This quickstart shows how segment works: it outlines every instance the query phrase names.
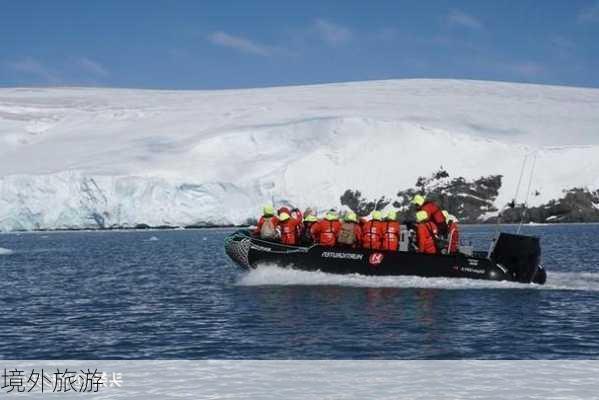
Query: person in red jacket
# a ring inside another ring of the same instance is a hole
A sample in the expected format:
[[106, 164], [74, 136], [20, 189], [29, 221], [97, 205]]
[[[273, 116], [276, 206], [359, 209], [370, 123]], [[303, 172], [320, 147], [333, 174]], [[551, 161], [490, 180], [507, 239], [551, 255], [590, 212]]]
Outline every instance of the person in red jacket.
[[438, 234], [436, 224], [429, 220], [428, 214], [424, 211], [418, 211], [416, 214], [417, 225], [416, 223], [416, 234], [417, 252], [428, 254], [437, 254], [437, 246], [436, 242]]
[[261, 238], [267, 240], [276, 240], [278, 237], [277, 227], [278, 223], [278, 218], [274, 214], [274, 208], [270, 205], [265, 205], [263, 208], [263, 214], [259, 220], [256, 227], [252, 233], [253, 235]]
[[296, 219], [289, 217], [291, 216], [287, 213], [284, 212], [279, 215], [279, 222], [277, 228], [279, 232], [280, 236], [280, 241], [282, 244], [294, 246], [299, 243], [299, 223]]
[[359, 246], [362, 235], [362, 231], [358, 223], [357, 215], [351, 211], [346, 214], [342, 223], [341, 222], [341, 227], [337, 237], [337, 245], [355, 248]]
[[389, 211], [386, 215], [383, 224], [382, 250], [398, 251], [399, 247], [400, 224], [397, 220], [397, 213], [394, 211]]
[[277, 211], [277, 215], [279, 215], [283, 213], [287, 213], [287, 214], [291, 215], [291, 212], [289, 208], [285, 206], [281, 206]]
[[444, 216], [441, 209], [435, 202], [426, 200], [425, 196], [419, 195], [415, 195], [411, 202], [417, 206], [419, 211], [426, 211], [430, 220], [435, 224], [440, 235], [445, 236], [447, 235], [447, 224]]
[[460, 241], [459, 236], [459, 230], [458, 221], [455, 216], [450, 214], [447, 219], [448, 223], [448, 254], [456, 254], [459, 250], [459, 245]]
[[374, 211], [371, 216], [371, 219], [367, 222], [366, 222], [362, 228], [362, 238], [361, 242], [363, 248], [370, 249], [381, 249], [382, 245], [383, 234], [384, 234], [383, 228], [382, 215], [380, 211]]
[[300, 225], [303, 223], [303, 216], [301, 211], [297, 208], [293, 208], [290, 213], [291, 218], [297, 220]]
[[337, 214], [332, 210], [327, 212], [324, 219], [317, 222], [311, 228], [312, 235], [315, 243], [324, 246], [331, 247], [335, 246], [337, 237], [341, 228], [341, 226]]

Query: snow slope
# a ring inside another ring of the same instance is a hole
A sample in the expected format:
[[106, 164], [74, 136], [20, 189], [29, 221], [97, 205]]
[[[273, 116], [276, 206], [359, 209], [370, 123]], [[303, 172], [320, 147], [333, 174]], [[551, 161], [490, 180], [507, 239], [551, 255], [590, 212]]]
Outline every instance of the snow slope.
[[[84, 88], [30, 88], [0, 89], [0, 230], [150, 225], [184, 225], [202, 223], [241, 223], [257, 213], [259, 205], [270, 199], [291, 201], [300, 206], [338, 206], [339, 196], [348, 188], [361, 190], [367, 197], [394, 196], [398, 189], [411, 187], [419, 175], [427, 175], [442, 165], [454, 176], [475, 177], [490, 174], [505, 175], [498, 206], [513, 198], [524, 155], [538, 150], [533, 190], [542, 194], [531, 199], [536, 204], [559, 196], [562, 189], [576, 186], [599, 187], [599, 90], [505, 83], [449, 80], [394, 80], [323, 85], [223, 91], [160, 91]], [[528, 169], [521, 193], [527, 188]]]

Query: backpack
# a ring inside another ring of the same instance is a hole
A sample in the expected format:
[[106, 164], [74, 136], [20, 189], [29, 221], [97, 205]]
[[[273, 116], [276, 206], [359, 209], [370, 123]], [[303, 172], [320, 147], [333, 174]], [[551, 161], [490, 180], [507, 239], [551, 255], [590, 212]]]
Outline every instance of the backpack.
[[352, 245], [356, 242], [356, 238], [354, 230], [354, 224], [348, 223], [343, 222], [341, 225], [341, 229], [338, 235], [337, 242], [341, 244]]
[[266, 239], [273, 240], [277, 238], [277, 231], [275, 226], [272, 220], [273, 218], [271, 217], [269, 218], [264, 220], [264, 222], [261, 227], [260, 232], [260, 238], [262, 239]]

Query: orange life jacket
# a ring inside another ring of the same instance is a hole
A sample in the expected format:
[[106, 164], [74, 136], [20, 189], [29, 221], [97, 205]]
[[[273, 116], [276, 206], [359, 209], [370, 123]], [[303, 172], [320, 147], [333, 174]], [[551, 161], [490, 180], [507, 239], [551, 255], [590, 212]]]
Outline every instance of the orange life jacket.
[[289, 220], [283, 221], [279, 221], [278, 226], [280, 230], [280, 239], [282, 244], [291, 245], [298, 245], [298, 221], [292, 218], [287, 219]]
[[456, 222], [453, 222], [448, 225], [448, 253], [451, 254], [457, 253], [457, 252], [459, 248], [459, 228]]
[[436, 240], [437, 230], [436, 226], [431, 220], [426, 222], [416, 224], [416, 230], [418, 249], [418, 253], [432, 254], [436, 254], [437, 252]]
[[336, 239], [341, 227], [339, 220], [332, 221], [324, 220], [320, 220], [311, 227], [312, 234], [316, 243], [320, 245], [331, 247], [336, 245]]
[[443, 215], [442, 211], [438, 205], [434, 202], [430, 201], [426, 201], [420, 208], [420, 210], [426, 211], [429, 217], [429, 221], [433, 222], [437, 227], [438, 231], [443, 235], [447, 233], [447, 224], [445, 220], [445, 216]]
[[396, 221], [386, 221], [382, 224], [384, 224], [382, 247], [383, 250], [388, 250], [397, 251], [399, 247], [400, 224]]
[[383, 232], [383, 223], [380, 221], [369, 221], [364, 224], [362, 231], [362, 247], [369, 249], [381, 249], [382, 244]]

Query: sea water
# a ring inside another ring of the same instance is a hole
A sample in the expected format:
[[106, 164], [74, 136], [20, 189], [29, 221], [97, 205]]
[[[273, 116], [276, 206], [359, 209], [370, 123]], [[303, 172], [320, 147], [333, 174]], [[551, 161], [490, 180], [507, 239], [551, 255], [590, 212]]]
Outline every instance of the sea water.
[[[223, 238], [232, 231], [223, 229], [156, 231], [115, 231], [0, 234], [0, 359], [399, 359], [515, 359], [598, 358], [599, 347], [599, 225], [524, 226], [523, 233], [540, 236], [548, 276], [546, 286], [443, 278], [338, 276], [316, 272], [285, 270], [269, 264], [249, 273], [240, 270], [224, 255]], [[463, 226], [463, 240], [486, 249], [495, 226]]]

